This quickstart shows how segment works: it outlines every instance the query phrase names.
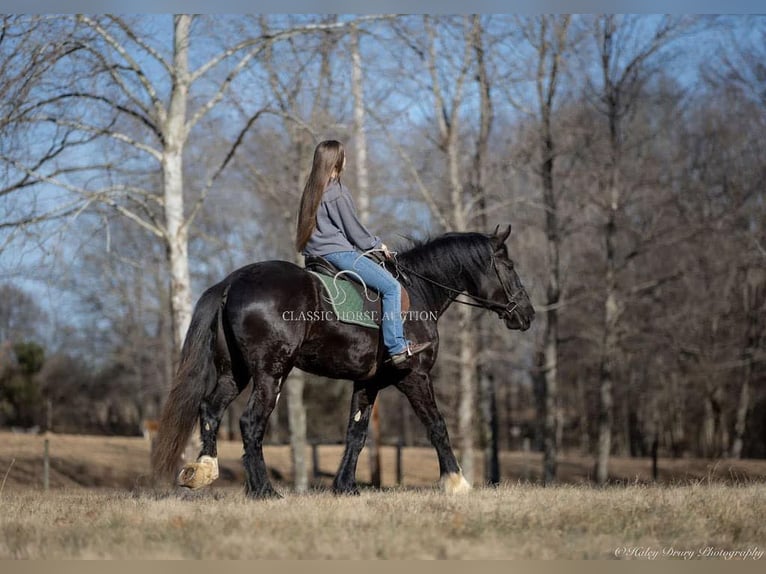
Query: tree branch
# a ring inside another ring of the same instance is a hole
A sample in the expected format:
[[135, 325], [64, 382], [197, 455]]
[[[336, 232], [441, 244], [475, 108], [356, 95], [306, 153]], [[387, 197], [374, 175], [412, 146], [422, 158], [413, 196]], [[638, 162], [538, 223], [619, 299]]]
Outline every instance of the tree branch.
[[63, 120], [54, 116], [33, 116], [22, 121], [29, 123], [40, 122], [45, 122], [94, 134], [101, 136], [105, 136], [127, 144], [139, 150], [146, 152], [158, 161], [162, 161], [162, 153], [151, 146], [141, 143], [127, 135], [122, 133], [113, 131], [109, 128], [102, 128], [85, 124], [79, 122]]
[[161, 124], [164, 124], [166, 119], [166, 113], [161, 101], [154, 87], [149, 79], [145, 74], [143, 70], [122, 45], [105, 29], [98, 23], [85, 15], [78, 15], [77, 19], [83, 22], [95, 31], [100, 36], [127, 62], [131, 69], [137, 76], [140, 82], [143, 86], [153, 105], [158, 118]]

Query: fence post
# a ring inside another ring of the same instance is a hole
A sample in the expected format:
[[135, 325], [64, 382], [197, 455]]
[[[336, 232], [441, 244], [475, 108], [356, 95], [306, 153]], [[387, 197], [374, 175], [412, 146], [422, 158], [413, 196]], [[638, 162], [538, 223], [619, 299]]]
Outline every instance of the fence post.
[[52, 405], [52, 401], [49, 397], [46, 401], [46, 421], [45, 432], [52, 432], [52, 415], [53, 409]]

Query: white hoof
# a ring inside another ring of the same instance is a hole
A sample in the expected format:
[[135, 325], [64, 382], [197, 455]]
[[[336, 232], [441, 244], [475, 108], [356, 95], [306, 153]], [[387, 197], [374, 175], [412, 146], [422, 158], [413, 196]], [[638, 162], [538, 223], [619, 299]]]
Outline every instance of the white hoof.
[[178, 485], [195, 490], [207, 486], [216, 480], [219, 475], [218, 463], [217, 458], [206, 456], [200, 456], [197, 462], [185, 464], [178, 476]]
[[461, 494], [472, 490], [472, 486], [467, 482], [462, 473], [452, 473], [444, 476], [441, 481], [443, 490], [447, 494]]

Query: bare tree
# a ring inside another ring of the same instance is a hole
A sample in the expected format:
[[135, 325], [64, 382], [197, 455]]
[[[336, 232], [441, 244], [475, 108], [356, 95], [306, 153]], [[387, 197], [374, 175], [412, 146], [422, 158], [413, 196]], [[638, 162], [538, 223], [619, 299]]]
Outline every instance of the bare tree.
[[603, 173], [598, 182], [598, 196], [594, 201], [603, 214], [604, 276], [603, 324], [599, 373], [598, 450], [595, 480], [602, 485], [608, 480], [608, 462], [612, 447], [613, 403], [613, 388], [619, 352], [619, 324], [625, 308], [618, 276], [625, 260], [619, 248], [620, 223], [625, 204], [625, 185], [622, 174], [626, 137], [625, 130], [627, 122], [641, 95], [641, 90], [656, 68], [656, 55], [683, 31], [683, 22], [671, 17], [664, 18], [647, 34], [639, 39], [635, 36], [636, 22], [635, 18], [603, 14], [594, 20], [593, 27], [599, 65], [599, 79], [592, 87], [598, 98], [597, 108], [604, 118], [607, 128], [607, 144]]
[[[764, 278], [762, 270], [766, 256], [762, 201], [752, 200], [762, 192], [764, 181], [763, 171], [759, 171], [764, 152], [763, 137], [753, 137], [755, 133], [762, 133], [766, 122], [766, 76], [763, 65], [764, 50], [763, 41], [766, 37], [766, 20], [756, 16], [748, 23], [752, 25], [752, 34], [741, 36], [734, 29], [725, 31], [725, 47], [713, 60], [705, 65], [704, 73], [708, 84], [734, 111], [720, 131], [719, 140], [731, 150], [729, 174], [724, 176], [728, 194], [740, 198], [729, 215], [740, 223], [732, 226], [729, 232], [738, 240], [738, 258], [741, 293], [735, 294], [739, 301], [735, 308], [741, 309], [742, 334], [741, 365], [741, 380], [738, 385], [737, 402], [733, 414], [733, 437], [729, 452], [734, 459], [742, 456], [746, 438], [748, 414], [752, 405], [753, 382], [757, 379], [759, 358], [762, 354], [764, 326]], [[736, 138], [728, 142], [731, 133], [736, 133]]]
[[[492, 81], [488, 69], [487, 55], [489, 39], [480, 15], [472, 15], [471, 23], [470, 41], [473, 48], [476, 70], [475, 79], [479, 97], [479, 124], [475, 148], [471, 165], [470, 182], [471, 195], [477, 207], [480, 230], [489, 232], [486, 174], [489, 157], [488, 151], [494, 116], [494, 109], [492, 95]], [[479, 398], [482, 428], [482, 440], [484, 451], [484, 481], [488, 484], [497, 485], [500, 481], [499, 439], [499, 426], [495, 378], [487, 358], [480, 355], [477, 365], [477, 376], [479, 383]], [[490, 349], [489, 341], [493, 339], [487, 336], [486, 327], [482, 327], [481, 323], [486, 323], [486, 317], [482, 315], [477, 333], [481, 353], [486, 354]]]
[[555, 164], [559, 153], [554, 130], [554, 116], [562, 84], [563, 68], [570, 45], [570, 16], [550, 16], [542, 15], [521, 26], [525, 38], [534, 50], [535, 66], [534, 82], [536, 96], [535, 119], [539, 127], [537, 138], [539, 164], [535, 170], [540, 178], [547, 258], [546, 274], [545, 327], [540, 354], [539, 392], [543, 418], [543, 482], [547, 484], [555, 481], [557, 469], [558, 373], [559, 351], [559, 306], [561, 295], [561, 271], [560, 252], [565, 233], [559, 203], [560, 191], [555, 183], [556, 173]]
[[[447, 81], [449, 86], [442, 81], [443, 63], [438, 57], [437, 31], [431, 18], [425, 16], [423, 22], [426, 34], [425, 63], [430, 80], [432, 113], [437, 126], [439, 150], [444, 154], [446, 162], [449, 211], [442, 216], [454, 231], [468, 231], [471, 224], [471, 217], [464, 192], [464, 177], [462, 173], [461, 122], [460, 112], [466, 97], [466, 85], [474, 65], [474, 47], [471, 41], [471, 23], [468, 17], [457, 22], [453, 25], [463, 36], [462, 44], [456, 44], [459, 48], [454, 73]], [[459, 309], [459, 330], [458, 341], [460, 401], [458, 411], [458, 442], [463, 473], [469, 483], [474, 482], [474, 439], [475, 379], [477, 364], [476, 330], [473, 309], [463, 305]]]
[[77, 138], [70, 127], [62, 126], [47, 130], [41, 139], [23, 119], [28, 102], [59, 59], [77, 50], [69, 40], [68, 32], [54, 19], [39, 15], [2, 15], [0, 19], [0, 157], [0, 198], [5, 206], [3, 219], [0, 223], [0, 253], [26, 230], [46, 221], [68, 217], [76, 213], [79, 207], [76, 202], [63, 202], [42, 210], [38, 209], [38, 196], [33, 193], [37, 180], [33, 172], [44, 172], [50, 177], [57, 177], [69, 171], [56, 163], [67, 149], [87, 144], [91, 138]]
[[743, 304], [746, 318], [745, 342], [742, 360], [744, 364], [741, 384], [734, 425], [734, 437], [731, 447], [731, 458], [741, 458], [746, 434], [751, 391], [754, 382], [758, 355], [762, 352], [766, 330], [764, 319], [766, 315], [766, 272], [761, 268], [748, 268], [745, 273], [745, 278], [742, 289]]

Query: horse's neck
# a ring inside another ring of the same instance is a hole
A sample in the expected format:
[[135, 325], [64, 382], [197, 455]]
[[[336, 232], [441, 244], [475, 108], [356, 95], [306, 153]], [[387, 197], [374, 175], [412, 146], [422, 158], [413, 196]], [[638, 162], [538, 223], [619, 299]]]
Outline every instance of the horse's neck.
[[413, 282], [417, 282], [417, 292], [424, 301], [429, 310], [437, 311], [440, 316], [451, 304], [455, 300], [459, 293], [465, 291], [463, 272], [462, 266], [457, 266], [457, 269], [449, 269], [443, 270], [439, 273], [435, 273], [426, 271], [419, 271], [418, 274], [422, 277], [413, 277]]

